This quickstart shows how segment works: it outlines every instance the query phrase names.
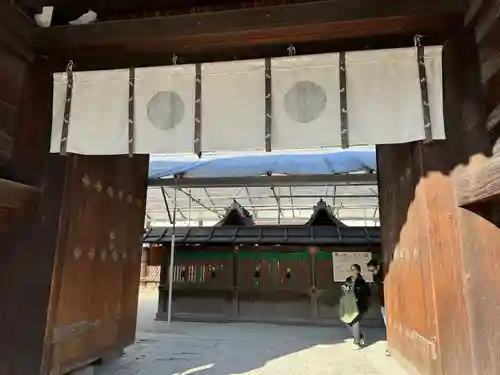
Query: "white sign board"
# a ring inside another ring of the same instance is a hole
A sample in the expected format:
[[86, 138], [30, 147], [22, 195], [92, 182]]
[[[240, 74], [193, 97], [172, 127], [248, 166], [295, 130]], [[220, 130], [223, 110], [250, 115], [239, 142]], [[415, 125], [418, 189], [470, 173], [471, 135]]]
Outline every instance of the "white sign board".
[[367, 264], [371, 259], [371, 252], [332, 252], [333, 272], [334, 282], [345, 282], [346, 278], [351, 277], [351, 265], [356, 264], [360, 265], [361, 269], [361, 273], [364, 279], [368, 282], [373, 282], [373, 276], [367, 269]]

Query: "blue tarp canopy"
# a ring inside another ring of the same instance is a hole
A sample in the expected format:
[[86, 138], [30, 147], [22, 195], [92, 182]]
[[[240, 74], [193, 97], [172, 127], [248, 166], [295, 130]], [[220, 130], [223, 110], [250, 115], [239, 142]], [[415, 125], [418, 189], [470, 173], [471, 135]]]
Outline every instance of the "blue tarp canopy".
[[311, 152], [269, 153], [229, 156], [209, 157], [196, 160], [180, 159], [173, 157], [166, 157], [156, 156], [151, 159], [149, 169], [149, 178], [159, 178], [177, 175], [186, 178], [212, 178], [261, 176], [267, 173], [285, 175], [314, 175], [347, 173], [376, 170], [376, 153], [374, 148], [361, 148], [359, 149], [350, 149], [327, 152]]

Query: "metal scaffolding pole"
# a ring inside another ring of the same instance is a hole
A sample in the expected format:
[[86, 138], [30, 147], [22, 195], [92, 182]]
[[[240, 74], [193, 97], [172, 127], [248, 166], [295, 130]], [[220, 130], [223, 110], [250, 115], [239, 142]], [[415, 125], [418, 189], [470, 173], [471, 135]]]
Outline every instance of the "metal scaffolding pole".
[[[292, 191], [292, 187], [290, 185], [289, 187], [289, 191], [290, 195], [289, 197], [291, 204], [293, 208], [292, 213], [293, 218], [295, 219], [296, 215], [295, 210], [295, 206], [293, 198], [294, 198]], [[287, 196], [283, 197], [286, 198], [286, 197]]]
[[174, 186], [177, 182], [177, 187], [182, 188], [240, 187], [245, 186], [250, 187], [287, 186], [350, 185], [360, 185], [365, 186], [377, 184], [377, 174], [325, 174], [322, 175], [281, 176], [283, 175], [269, 176], [241, 177], [207, 178], [202, 177], [198, 178], [153, 178], [148, 181], [149, 186], [163, 186], [167, 187]]
[[278, 213], [278, 225], [282, 224], [281, 223], [281, 217], [284, 216], [281, 207], [281, 203], [280, 198], [276, 192], [274, 186], [271, 186], [270, 188], [277, 203]]
[[164, 201], [165, 206], [168, 216], [170, 224], [173, 224], [173, 221], [171, 213], [169, 207], [167, 199], [167, 195], [164, 187], [161, 187], [162, 196]]
[[[192, 199], [189, 199], [188, 206], [188, 226], [191, 226], [191, 219], [192, 203]], [[189, 191], [189, 196], [192, 197], [192, 192], [190, 188]]]
[[253, 217], [256, 221], [258, 218], [257, 210], [253, 207], [255, 206], [253, 202], [252, 196], [250, 194], [248, 187], [245, 186], [245, 190], [247, 195], [247, 198], [252, 208], [253, 213]]
[[187, 192], [180, 188], [178, 189], [189, 198], [189, 204], [193, 201], [205, 209], [210, 211], [214, 213], [220, 218], [224, 217], [214, 208], [214, 209], [209, 207], [204, 204], [198, 199], [192, 196], [191, 191]]
[[[187, 218], [180, 208], [175, 205], [174, 208], [174, 212], [177, 208], [179, 214], [181, 215], [184, 220], [187, 220]], [[167, 198], [172, 199], [167, 193], [165, 189], [163, 187], [162, 190], [164, 194]], [[176, 188], [178, 188], [177, 186]]]
[[174, 190], [174, 201], [173, 214], [172, 231], [171, 244], [170, 255], [169, 274], [169, 278], [168, 301], [168, 307], [167, 318], [168, 325], [169, 327], [171, 322], [172, 308], [172, 301], [173, 285], [173, 281], [175, 254], [175, 243], [176, 221], [177, 195], [177, 186]]
[[[369, 204], [359, 205], [355, 205], [351, 204], [347, 205], [340, 202], [335, 206], [331, 206], [332, 209], [345, 209], [352, 210], [356, 209], [360, 210], [364, 208], [374, 209], [378, 207], [376, 202]], [[297, 205], [296, 203], [293, 207], [290, 203], [285, 205], [281, 203], [280, 208], [281, 212], [285, 211], [300, 210], [310, 210], [312, 206], [301, 204], [303, 205]], [[277, 211], [277, 205], [271, 205], [267, 204], [263, 205], [257, 205], [253, 205], [255, 209], [263, 211]], [[191, 209], [193, 213], [203, 212], [207, 210], [203, 207], [199, 206], [193, 206]], [[182, 210], [187, 212], [189, 206], [179, 206], [177, 211]], [[222, 210], [227, 209], [227, 205], [220, 205], [215, 208]], [[186, 215], [184, 215], [186, 221], [188, 220]]]

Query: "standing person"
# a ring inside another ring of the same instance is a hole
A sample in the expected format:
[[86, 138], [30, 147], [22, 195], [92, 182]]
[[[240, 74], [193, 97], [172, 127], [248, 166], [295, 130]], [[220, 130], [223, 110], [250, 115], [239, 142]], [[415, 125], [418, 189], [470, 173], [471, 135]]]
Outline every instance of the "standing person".
[[[381, 313], [383, 318], [384, 324], [387, 328], [386, 314], [385, 305], [384, 284], [384, 280], [385, 276], [382, 263], [375, 260], [370, 260], [367, 264], [368, 271], [373, 274], [373, 282], [377, 285], [378, 293], [379, 300], [381, 308]], [[390, 356], [390, 352], [388, 346], [386, 349], [386, 355]]]
[[340, 302], [340, 317], [350, 331], [353, 336], [354, 344], [357, 348], [361, 348], [364, 344], [364, 337], [361, 330], [361, 322], [364, 315], [368, 309], [371, 292], [368, 285], [361, 275], [361, 267], [357, 264], [353, 264], [350, 269], [351, 274], [342, 286], [342, 296]]
[[386, 319], [385, 305], [384, 286], [384, 277], [383, 268], [381, 263], [375, 260], [370, 260], [367, 264], [368, 271], [373, 274], [373, 282], [377, 285], [378, 293], [379, 300], [381, 308], [381, 313], [384, 321], [384, 325], [387, 326]]

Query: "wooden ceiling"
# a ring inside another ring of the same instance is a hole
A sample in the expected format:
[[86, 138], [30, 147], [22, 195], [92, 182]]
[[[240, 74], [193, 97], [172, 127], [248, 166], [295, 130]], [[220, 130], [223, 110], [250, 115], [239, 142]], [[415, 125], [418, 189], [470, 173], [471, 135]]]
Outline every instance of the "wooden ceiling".
[[[414, 34], [430, 35], [448, 34], [454, 26], [462, 22], [461, 8], [452, 0], [380, 0], [368, 3], [364, 0], [330, 0], [266, 6], [272, 4], [267, 0], [256, 5], [230, 10], [191, 12], [187, 14], [171, 14], [163, 17], [122, 20], [115, 22], [99, 22], [92, 25], [51, 27], [47, 29], [39, 29], [35, 37], [40, 53], [57, 59], [65, 65], [70, 58], [78, 65], [78, 69], [108, 69], [134, 65], [138, 66], [168, 64], [174, 53], [182, 59], [180, 63], [229, 59], [256, 58], [283, 54], [289, 44], [300, 46], [297, 53], [318, 53], [361, 48], [397, 47], [405, 44], [412, 45]], [[367, 46], [367, 38], [375, 38], [377, 45]], [[151, 1], [168, 1], [164, 0], [144, 0], [147, 5]], [[191, 1], [187, 0], [168, 0], [173, 1]]]
[[[97, 11], [100, 21], [136, 18], [148, 18], [160, 16], [223, 10], [242, 9], [270, 6], [280, 6], [299, 3], [312, 2], [320, 0], [141, 0], [82, 0], [78, 1], [72, 0], [14, 0], [18, 6], [30, 16], [35, 13], [40, 11], [42, 7], [51, 5], [55, 7], [54, 22], [57, 25], [67, 24], [68, 21], [75, 19], [89, 10]], [[404, 4], [411, 3], [410, 8], [424, 8], [437, 5], [446, 8], [456, 8], [462, 5], [463, 0], [413, 0], [409, 1], [401, 0], [385, 0], [383, 1], [366, 1], [360, 9], [360, 13], [367, 9], [390, 7], [400, 3]], [[336, 0], [337, 5], [341, 8], [346, 6], [351, 0]]]
[[318, 0], [244, 0], [240, 1], [236, 0], [144, 0], [140, 1], [134, 0], [83, 0], [79, 1], [63, 0], [16, 0], [17, 5], [24, 11], [30, 15], [40, 11], [43, 6], [55, 6], [54, 22], [56, 25], [65, 24], [69, 21], [77, 18], [82, 14], [90, 10], [97, 12], [100, 20], [113, 20], [135, 18], [148, 18], [167, 15], [191, 13], [197, 13], [209, 10], [225, 10], [239, 8], [251, 8], [259, 6], [276, 5], [316, 1]]

